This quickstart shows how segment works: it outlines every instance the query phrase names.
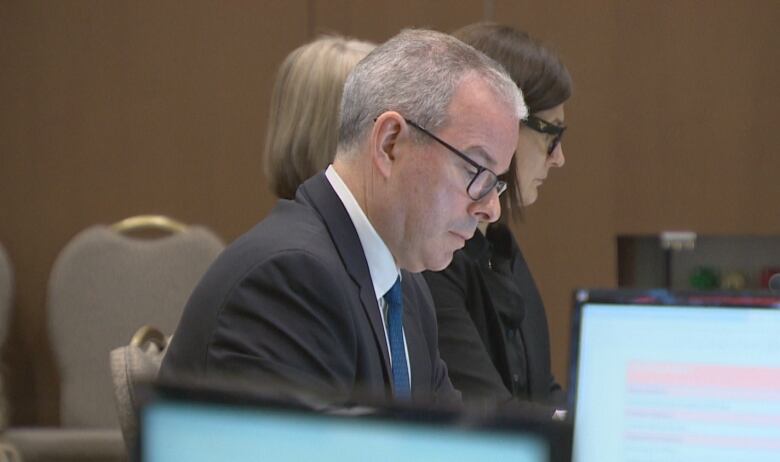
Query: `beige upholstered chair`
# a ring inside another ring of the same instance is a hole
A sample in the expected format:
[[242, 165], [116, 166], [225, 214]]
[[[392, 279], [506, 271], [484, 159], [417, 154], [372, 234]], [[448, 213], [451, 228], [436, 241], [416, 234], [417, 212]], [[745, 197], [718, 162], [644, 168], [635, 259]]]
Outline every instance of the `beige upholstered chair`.
[[[14, 284], [13, 269], [4, 248], [0, 244], [0, 345], [4, 345], [8, 332], [10, 319], [10, 315], [13, 305], [13, 292]], [[7, 427], [8, 423], [8, 401], [5, 393], [4, 378], [4, 367], [0, 363], [0, 462], [17, 462], [21, 460], [13, 444], [5, 440], [3, 434]]]
[[[4, 248], [0, 244], [0, 346], [4, 345], [9, 329], [10, 317], [12, 306], [14, 282], [13, 271], [10, 261]], [[0, 431], [4, 430], [7, 426], [8, 422], [8, 411], [5, 391], [4, 368], [0, 363]]]
[[139, 329], [131, 339], [130, 344], [113, 350], [110, 354], [110, 364], [114, 387], [115, 400], [121, 428], [125, 443], [129, 452], [135, 451], [136, 447], [138, 428], [136, 389], [139, 384], [152, 382], [156, 377], [162, 361], [169, 340], [158, 330], [152, 326], [146, 325]]
[[21, 462], [22, 459], [15, 447], [15, 446], [10, 443], [6, 442], [0, 442], [0, 462]]
[[[119, 223], [112, 227], [94, 226], [78, 234], [63, 250], [55, 263], [50, 277], [48, 298], [49, 330], [60, 370], [61, 388], [60, 418], [63, 426], [70, 427], [117, 428], [112, 381], [106, 358], [111, 350], [124, 344], [141, 325], [151, 324], [169, 333], [174, 331], [189, 295], [207, 268], [223, 248], [223, 244], [214, 234], [202, 227], [186, 227], [175, 222], [154, 222], [135, 219]], [[142, 239], [128, 236], [128, 230], [161, 226], [173, 232], [157, 239]]]
[[[27, 462], [31, 453], [39, 460], [62, 460], [50, 458], [59, 453], [69, 453], [74, 458], [65, 460], [124, 460], [126, 455], [115, 406], [112, 377], [106, 359], [110, 351], [124, 344], [140, 325], [152, 324], [168, 332], [173, 332], [189, 295], [202, 275], [224, 246], [220, 239], [204, 227], [184, 225], [164, 217], [142, 216], [128, 219], [110, 226], [93, 226], [79, 233], [64, 247], [53, 266], [49, 282], [47, 304], [49, 331], [61, 382], [60, 412], [61, 428], [43, 429], [15, 435], [14, 441]], [[146, 233], [146, 238], [137, 237], [138, 233]], [[149, 233], [156, 234], [157, 238], [149, 238]]]

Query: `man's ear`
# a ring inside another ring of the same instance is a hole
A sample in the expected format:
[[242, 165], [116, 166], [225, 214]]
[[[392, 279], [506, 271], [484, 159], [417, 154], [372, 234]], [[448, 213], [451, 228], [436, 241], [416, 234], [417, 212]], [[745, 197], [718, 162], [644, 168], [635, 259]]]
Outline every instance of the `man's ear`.
[[398, 144], [401, 133], [406, 126], [402, 116], [396, 112], [392, 111], [388, 111], [380, 115], [375, 121], [371, 136], [371, 152], [372, 162], [380, 173], [386, 178], [390, 176], [394, 163], [399, 155]]

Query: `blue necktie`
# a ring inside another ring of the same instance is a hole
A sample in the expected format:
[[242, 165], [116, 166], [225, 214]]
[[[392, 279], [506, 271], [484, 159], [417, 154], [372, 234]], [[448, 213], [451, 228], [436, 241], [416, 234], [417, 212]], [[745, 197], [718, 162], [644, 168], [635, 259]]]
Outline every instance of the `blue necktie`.
[[410, 396], [410, 388], [409, 375], [404, 346], [403, 329], [403, 301], [400, 278], [398, 278], [390, 289], [384, 296], [388, 306], [387, 317], [387, 328], [390, 346], [390, 350], [392, 361], [392, 373], [395, 392], [395, 397], [401, 399], [408, 399]]

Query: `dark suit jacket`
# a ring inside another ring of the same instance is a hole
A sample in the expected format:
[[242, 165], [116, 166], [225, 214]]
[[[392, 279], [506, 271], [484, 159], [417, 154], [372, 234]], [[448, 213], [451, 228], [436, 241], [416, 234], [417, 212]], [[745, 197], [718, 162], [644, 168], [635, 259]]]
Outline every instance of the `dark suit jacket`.
[[[389, 398], [392, 394], [389, 356], [381, 317], [363, 250], [356, 231], [343, 205], [324, 174], [320, 173], [300, 186], [294, 201], [280, 200], [267, 218], [226, 248], [205, 274], [189, 300], [160, 370], [160, 378], [229, 376], [259, 384], [278, 382], [339, 401]], [[403, 272], [404, 326], [408, 349], [412, 382], [412, 399], [416, 401], [459, 401], [459, 394], [453, 388], [439, 354], [434, 310], [429, 291], [421, 275]]]
[[423, 273], [433, 294], [437, 314], [441, 354], [448, 366], [451, 379], [456, 388], [462, 392], [465, 402], [484, 401], [501, 402], [511, 400], [562, 405], [564, 400], [563, 392], [552, 376], [550, 370], [550, 350], [546, 314], [540, 295], [521, 252], [509, 229], [503, 225], [491, 225], [486, 238], [478, 231], [455, 256], [449, 267], [440, 272]]

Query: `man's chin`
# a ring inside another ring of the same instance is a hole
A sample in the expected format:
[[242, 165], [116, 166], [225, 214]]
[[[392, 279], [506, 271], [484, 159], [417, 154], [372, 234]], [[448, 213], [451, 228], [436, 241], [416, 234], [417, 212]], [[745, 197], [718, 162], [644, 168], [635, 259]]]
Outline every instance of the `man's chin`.
[[449, 266], [452, 261], [453, 257], [453, 253], [449, 253], [446, 257], [439, 258], [435, 262], [431, 262], [431, 263], [427, 265], [426, 270], [435, 272], [444, 270]]
[[408, 272], [417, 273], [425, 271], [441, 271], [447, 268], [452, 261], [454, 253], [460, 249], [456, 249], [450, 252], [443, 252], [436, 255], [420, 255], [421, 258], [415, 259], [404, 264], [400, 264], [400, 267]]

